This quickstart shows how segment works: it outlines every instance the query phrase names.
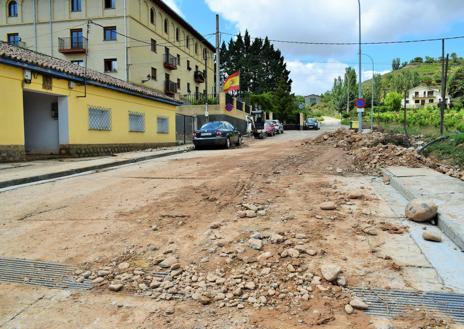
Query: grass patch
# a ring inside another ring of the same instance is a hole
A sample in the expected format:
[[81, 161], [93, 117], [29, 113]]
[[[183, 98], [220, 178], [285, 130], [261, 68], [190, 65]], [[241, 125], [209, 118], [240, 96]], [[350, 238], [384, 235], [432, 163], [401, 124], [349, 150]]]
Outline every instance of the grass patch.
[[463, 169], [464, 165], [464, 134], [459, 134], [450, 136], [448, 140], [441, 142], [435, 144], [426, 149], [426, 155], [434, 157], [441, 161], [444, 161], [450, 164], [458, 166]]

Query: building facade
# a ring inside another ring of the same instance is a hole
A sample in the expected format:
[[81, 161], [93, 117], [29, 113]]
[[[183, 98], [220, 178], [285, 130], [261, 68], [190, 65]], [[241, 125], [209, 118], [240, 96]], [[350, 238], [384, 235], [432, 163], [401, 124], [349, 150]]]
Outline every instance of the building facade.
[[2, 103], [0, 110], [0, 161], [20, 161], [25, 159], [27, 154], [57, 154], [73, 156], [91, 156], [172, 145], [176, 145], [176, 107], [181, 104], [174, 99], [158, 93], [149, 88], [138, 86], [92, 70], [83, 68], [64, 60], [54, 58], [28, 50], [0, 43], [0, 91]]
[[[432, 87], [422, 86], [417, 87], [413, 88], [408, 91], [408, 96], [406, 99], [406, 108], [414, 109], [417, 108], [423, 108], [429, 106], [439, 106], [442, 100], [441, 91], [440, 89], [436, 89]], [[449, 95], [446, 95], [445, 102], [449, 106], [451, 102]], [[403, 98], [402, 102], [402, 106], [405, 106]]]
[[314, 94], [303, 97], [305, 98], [305, 104], [310, 106], [318, 104], [321, 102], [321, 97], [318, 95], [317, 95]]
[[[195, 97], [206, 92], [210, 94], [214, 93], [214, 47], [188, 23], [161, 0], [0, 0], [0, 39], [12, 44], [73, 62], [95, 70], [138, 85], [142, 85], [176, 98], [187, 95]], [[208, 83], [206, 91], [206, 78]]]

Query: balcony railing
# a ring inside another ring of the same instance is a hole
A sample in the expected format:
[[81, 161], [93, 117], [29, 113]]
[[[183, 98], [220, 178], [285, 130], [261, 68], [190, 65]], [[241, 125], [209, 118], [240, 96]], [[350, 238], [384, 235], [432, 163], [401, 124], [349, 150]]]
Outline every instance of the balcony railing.
[[195, 71], [194, 74], [194, 79], [196, 83], [204, 83], [205, 79], [204, 72], [200, 71]]
[[65, 38], [59, 38], [58, 40], [59, 48], [59, 52], [63, 53], [64, 54], [73, 54], [86, 53], [87, 51], [88, 42], [86, 38], [82, 37], [67, 37]]
[[[206, 99], [205, 94], [201, 93], [195, 93], [191, 94], [183, 95], [179, 98], [183, 101], [185, 105], [202, 105], [206, 103]], [[219, 98], [214, 94], [210, 94], [208, 95], [207, 96], [208, 104], [213, 105], [219, 104]]]
[[177, 69], [177, 65], [178, 65], [176, 57], [167, 53], [165, 53], [164, 56], [164, 66], [166, 69], [173, 70]]
[[165, 94], [168, 95], [172, 96], [176, 94], [177, 92], [177, 83], [169, 80], [166, 80], [165, 83]]

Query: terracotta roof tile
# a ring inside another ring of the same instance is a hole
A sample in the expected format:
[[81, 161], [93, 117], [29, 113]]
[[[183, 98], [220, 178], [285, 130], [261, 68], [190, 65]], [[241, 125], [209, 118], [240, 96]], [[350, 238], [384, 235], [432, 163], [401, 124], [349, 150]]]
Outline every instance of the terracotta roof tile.
[[37, 66], [42, 68], [49, 69], [68, 74], [80, 78], [85, 78], [87, 72], [88, 81], [93, 81], [115, 87], [120, 88], [146, 96], [150, 96], [164, 99], [171, 102], [173, 101], [178, 102], [178, 101], [165, 95], [159, 93], [149, 88], [140, 86], [124, 81], [103, 73], [90, 69], [85, 70], [85, 68], [77, 64], [30, 50], [10, 45], [0, 41], [0, 57], [9, 59]]

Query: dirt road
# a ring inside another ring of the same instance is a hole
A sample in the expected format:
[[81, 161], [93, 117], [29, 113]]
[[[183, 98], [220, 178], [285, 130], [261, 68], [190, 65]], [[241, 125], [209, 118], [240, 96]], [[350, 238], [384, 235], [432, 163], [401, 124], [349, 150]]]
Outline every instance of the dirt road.
[[[349, 314], [344, 309], [351, 299], [350, 291], [343, 286], [355, 287], [402, 288], [445, 290], [433, 270], [405, 233], [406, 229], [372, 188], [370, 178], [346, 172], [349, 166], [343, 150], [319, 145], [302, 147], [302, 140], [314, 137], [322, 132], [290, 132], [282, 136], [262, 141], [249, 141], [240, 149], [195, 152], [98, 173], [0, 193], [0, 256], [64, 263], [78, 267], [77, 279], [89, 271], [95, 287], [89, 291], [69, 291], [14, 284], [0, 283], [0, 328], [306, 328], [314, 326], [325, 328], [386, 328], [393, 322], [400, 328], [416, 328], [415, 324], [428, 324], [435, 320], [417, 312], [404, 319], [394, 321], [372, 318], [359, 311]], [[330, 283], [320, 271], [325, 264], [341, 268]], [[333, 201], [335, 208], [322, 211], [320, 204]], [[113, 292], [108, 289], [110, 284], [121, 284], [122, 291]], [[155, 273], [168, 273], [163, 279], [156, 278]]]

